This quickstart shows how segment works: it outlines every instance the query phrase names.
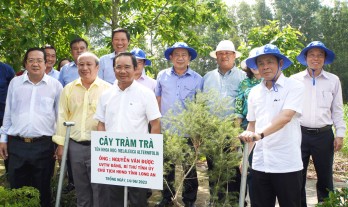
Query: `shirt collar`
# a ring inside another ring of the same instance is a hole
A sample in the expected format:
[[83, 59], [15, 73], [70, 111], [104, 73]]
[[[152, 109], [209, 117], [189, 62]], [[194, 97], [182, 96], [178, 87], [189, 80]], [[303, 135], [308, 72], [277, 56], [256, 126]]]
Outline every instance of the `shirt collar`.
[[[48, 81], [48, 74], [47, 76], [45, 72], [44, 75], [42, 79], [40, 80], [42, 81], [40, 81], [36, 84], [33, 85], [37, 85], [41, 83], [41, 82], [45, 82], [47, 85]], [[28, 82], [34, 84], [29, 80], [28, 73], [26, 73], [22, 75], [23, 77], [22, 82], [25, 83], [23, 82]]]
[[[322, 76], [327, 79], [329, 78], [328, 73], [323, 69], [322, 68], [320, 75], [315, 78]], [[306, 77], [311, 78], [312, 78], [309, 73], [308, 68], [305, 69], [307, 70], [305, 70], [303, 75]]]
[[237, 69], [235, 65], [230, 69], [224, 74], [223, 74], [218, 66], [217, 71], [218, 71], [220, 75], [225, 76], [226, 75], [230, 75], [234, 73], [234, 71], [238, 70]]
[[[286, 78], [282, 72], [275, 83], [277, 86], [285, 87], [284, 86]], [[262, 85], [264, 88], [268, 88], [266, 86], [266, 80], [263, 79], [262, 81]], [[273, 90], [273, 87], [270, 89]]]
[[[188, 68], [182, 76], [191, 75], [193, 75], [193, 70], [189, 69], [191, 68], [189, 66]], [[178, 75], [175, 71], [173, 66], [172, 65], [170, 72], [173, 74]]]
[[137, 83], [138, 84], [136, 80], [133, 80], [132, 84], [124, 90], [121, 90], [118, 85], [116, 81], [115, 81], [114, 85], [119, 92], [125, 92], [131, 90], [135, 87], [136, 87]]
[[[90, 87], [91, 89], [94, 85], [99, 86], [101, 84], [101, 80], [98, 76], [93, 83], [92, 83]], [[75, 86], [79, 85], [82, 86], [83, 86], [81, 78], [79, 77], [80, 78], [76, 79]]]
[[53, 75], [55, 73], [55, 69], [53, 67], [51, 70], [47, 75]]

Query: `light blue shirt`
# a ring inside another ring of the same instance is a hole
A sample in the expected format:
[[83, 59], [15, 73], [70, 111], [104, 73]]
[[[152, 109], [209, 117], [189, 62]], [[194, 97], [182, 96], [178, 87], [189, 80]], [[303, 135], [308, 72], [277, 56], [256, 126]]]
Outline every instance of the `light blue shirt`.
[[[203, 92], [207, 92], [211, 90], [214, 90], [218, 92], [221, 98], [226, 98], [226, 97], [230, 99], [229, 103], [231, 103], [230, 107], [234, 108], [235, 106], [235, 100], [238, 94], [238, 87], [241, 81], [245, 79], [246, 77], [246, 73], [236, 67], [233, 67], [232, 69], [227, 72], [223, 75], [218, 69], [213, 70], [209, 72], [205, 75], [204, 76]], [[232, 114], [235, 111], [231, 111]]]
[[115, 52], [108, 54], [101, 57], [100, 60], [99, 65], [99, 69], [98, 76], [105, 81], [110, 82], [108, 83], [112, 84], [115, 82], [116, 78], [113, 67], [113, 62], [115, 58]]
[[75, 80], [80, 77], [78, 73], [78, 70], [77, 66], [74, 61], [73, 61], [63, 66], [60, 72], [59, 79], [58, 79], [64, 87], [69, 83]]
[[47, 75], [48, 75], [58, 80], [59, 80], [59, 78], [60, 72], [56, 70], [53, 68], [52, 69]]
[[173, 68], [169, 68], [163, 70], [158, 73], [157, 80], [157, 84], [155, 89], [155, 93], [156, 97], [161, 97], [161, 113], [163, 117], [169, 109], [173, 108], [175, 115], [181, 111], [175, 108], [175, 104], [179, 103], [183, 107], [185, 108], [185, 98], [193, 98], [198, 90], [202, 90], [203, 79], [201, 75], [194, 71], [189, 68], [184, 74], [180, 76], [176, 74]]

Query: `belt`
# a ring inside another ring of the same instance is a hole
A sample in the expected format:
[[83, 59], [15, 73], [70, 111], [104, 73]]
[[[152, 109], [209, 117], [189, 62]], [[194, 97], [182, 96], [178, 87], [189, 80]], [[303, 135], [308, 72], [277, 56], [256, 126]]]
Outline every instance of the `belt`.
[[332, 130], [332, 125], [327, 125], [327, 126], [320, 128], [310, 128], [302, 126], [301, 127], [302, 134], [303, 133], [314, 135], [318, 134]]
[[86, 146], [90, 146], [91, 145], [91, 141], [79, 141], [79, 142], [75, 140], [71, 139], [69, 139], [78, 144], [80, 144]]
[[29, 138], [30, 137], [13, 136], [11, 137], [20, 141], [22, 141], [26, 143], [32, 143], [41, 141], [51, 138], [50, 136], [33, 137]]

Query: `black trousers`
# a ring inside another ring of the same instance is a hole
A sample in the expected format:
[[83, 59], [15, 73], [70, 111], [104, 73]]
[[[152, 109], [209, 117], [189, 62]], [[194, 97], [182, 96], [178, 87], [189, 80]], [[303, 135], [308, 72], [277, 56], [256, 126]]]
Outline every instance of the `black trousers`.
[[276, 197], [278, 200], [280, 207], [301, 207], [301, 194], [302, 174], [302, 170], [294, 172], [286, 173], [268, 173], [252, 170], [251, 169], [253, 186], [252, 188], [254, 201], [252, 207], [275, 207]]
[[302, 159], [304, 167], [303, 174], [302, 195], [301, 197], [302, 207], [306, 207], [306, 194], [305, 190], [306, 182], [307, 170], [310, 156], [312, 156], [313, 161], [314, 165], [317, 175], [317, 182], [316, 186], [318, 202], [320, 202], [329, 196], [329, 191], [333, 191], [333, 169], [334, 147], [334, 135], [332, 130], [327, 131], [318, 134], [309, 134], [302, 132], [302, 142], [301, 146], [302, 154]]
[[9, 145], [9, 153], [11, 158], [9, 162], [9, 180], [11, 188], [20, 188], [24, 186], [30, 186], [34, 187], [38, 189], [40, 193], [40, 202], [42, 207], [47, 207], [51, 206], [51, 191], [50, 184], [52, 172], [52, 158], [54, 154], [54, 146], [52, 141], [52, 137], [45, 136], [41, 141], [31, 143], [27, 143], [14, 137], [10, 137], [8, 145]]
[[[184, 187], [182, 193], [183, 202], [195, 202], [197, 198], [198, 186], [198, 181], [196, 167], [194, 167], [190, 172], [184, 181], [183, 185]], [[164, 187], [162, 193], [163, 199], [165, 199], [171, 201], [173, 196], [176, 192], [174, 187], [175, 175], [175, 164], [171, 164], [170, 167], [169, 171], [165, 175], [164, 173], [164, 178], [167, 182], [169, 186], [169, 188], [164, 182]], [[186, 174], [190, 166], [183, 164], [183, 168], [185, 173]], [[193, 146], [191, 141], [188, 137], [188, 145]], [[169, 162], [169, 160], [165, 158], [163, 162]]]

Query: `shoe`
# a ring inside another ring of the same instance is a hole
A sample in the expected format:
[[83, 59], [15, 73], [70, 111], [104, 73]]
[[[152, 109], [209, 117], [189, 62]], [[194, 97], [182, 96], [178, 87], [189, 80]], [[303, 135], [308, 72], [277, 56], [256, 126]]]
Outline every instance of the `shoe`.
[[63, 195], [64, 194], [66, 194], [74, 190], [75, 188], [74, 184], [70, 183], [62, 190]]
[[155, 204], [155, 207], [164, 207], [173, 206], [174, 205], [172, 201], [167, 199], [162, 199], [159, 203]]
[[195, 202], [184, 202], [185, 205], [183, 206], [188, 207], [196, 207]]

